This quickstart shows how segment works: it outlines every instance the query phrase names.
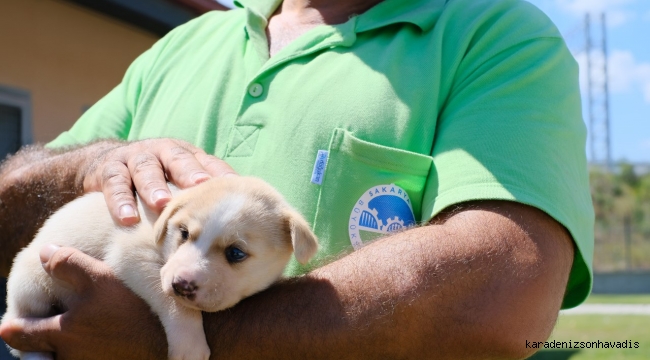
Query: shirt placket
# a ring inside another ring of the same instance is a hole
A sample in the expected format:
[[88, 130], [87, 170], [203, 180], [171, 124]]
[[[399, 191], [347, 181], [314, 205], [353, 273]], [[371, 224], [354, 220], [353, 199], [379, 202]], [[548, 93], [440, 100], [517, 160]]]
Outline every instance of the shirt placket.
[[226, 154], [226, 158], [243, 158], [253, 156], [260, 133], [264, 129], [267, 119], [258, 117], [247, 117], [247, 111], [250, 107], [266, 100], [272, 76], [268, 76], [299, 58], [313, 54], [324, 49], [340, 46], [351, 46], [356, 38], [354, 30], [355, 20], [336, 26], [323, 26], [312, 30], [301, 37], [274, 56], [269, 59], [268, 46], [265, 30], [267, 24], [266, 20], [252, 11], [248, 11], [246, 29], [248, 37], [244, 59], [248, 81], [242, 89], [241, 99], [236, 119], [233, 124]]

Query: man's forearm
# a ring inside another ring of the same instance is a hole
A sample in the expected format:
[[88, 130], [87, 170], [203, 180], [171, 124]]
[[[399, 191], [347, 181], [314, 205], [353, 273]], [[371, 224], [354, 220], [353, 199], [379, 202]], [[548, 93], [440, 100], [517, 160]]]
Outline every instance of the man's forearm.
[[97, 156], [108, 148], [116, 146], [113, 141], [106, 141], [67, 151], [56, 151], [47, 149], [41, 146], [30, 146], [23, 149], [5, 161], [0, 168], [0, 230], [0, 245], [3, 249], [0, 253], [0, 275], [7, 276], [11, 266], [12, 259], [18, 251], [29, 243], [37, 231], [50, 214], [66, 203], [83, 193], [83, 179], [81, 175]]
[[[524, 340], [543, 341], [550, 333], [560, 306], [572, 259], [572, 244], [564, 229], [541, 212], [518, 204], [500, 203], [495, 210], [462, 213], [452, 217], [444, 224], [417, 228], [383, 239], [308, 275], [284, 282], [241, 303], [230, 311], [205, 315], [205, 328], [214, 358], [288, 359], [295, 358], [351, 359], [374, 358], [507, 359], [527, 356]], [[508, 219], [510, 212], [524, 212], [521, 219]]]

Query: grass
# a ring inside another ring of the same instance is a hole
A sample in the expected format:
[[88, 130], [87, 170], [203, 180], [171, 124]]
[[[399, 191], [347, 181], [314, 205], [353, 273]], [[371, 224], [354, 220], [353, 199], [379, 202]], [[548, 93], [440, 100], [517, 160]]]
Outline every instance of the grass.
[[[592, 294], [586, 301], [585, 303], [594, 304], [650, 304], [650, 295], [645, 294], [643, 295], [594, 295]], [[650, 318], [648, 320], [650, 323]]]
[[[564, 341], [595, 342], [593, 341], [623, 342], [627, 340], [633, 343], [638, 342], [639, 347], [635, 349], [580, 349], [542, 350], [528, 360], [610, 360], [614, 359], [637, 360], [645, 360], [650, 359], [650, 316], [612, 315], [570, 315], [562, 314], [559, 318], [553, 333], [549, 341]], [[586, 303], [613, 304], [650, 304], [650, 295], [592, 295]]]

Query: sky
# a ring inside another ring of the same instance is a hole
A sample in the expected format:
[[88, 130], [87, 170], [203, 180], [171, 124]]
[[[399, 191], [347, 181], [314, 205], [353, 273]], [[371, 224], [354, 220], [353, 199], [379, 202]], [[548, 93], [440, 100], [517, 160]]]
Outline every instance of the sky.
[[225, 6], [232, 8], [234, 8], [234, 0], [213, 0]]
[[[611, 156], [615, 162], [624, 160], [630, 162], [650, 163], [650, 1], [646, 0], [528, 0], [547, 14], [556, 25], [564, 37], [569, 48], [580, 65], [581, 88], [583, 96], [583, 117], [588, 124], [586, 57], [585, 14], [590, 13], [591, 24], [592, 44], [601, 46], [601, 14], [606, 13], [608, 52], [608, 68], [609, 72]], [[592, 78], [595, 84], [603, 84], [602, 56], [598, 56], [598, 51], [592, 51]], [[603, 104], [602, 97], [596, 93], [596, 104]], [[603, 134], [596, 129], [595, 134]], [[587, 153], [590, 158], [589, 143]], [[601, 110], [594, 115], [603, 114]]]

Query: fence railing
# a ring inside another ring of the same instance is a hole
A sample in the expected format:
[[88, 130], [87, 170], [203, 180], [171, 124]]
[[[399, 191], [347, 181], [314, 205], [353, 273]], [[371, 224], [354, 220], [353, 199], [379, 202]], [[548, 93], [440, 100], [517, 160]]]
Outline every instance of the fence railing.
[[595, 233], [594, 270], [598, 272], [609, 272], [625, 270], [650, 270], [650, 230], [635, 226], [629, 218], [624, 218], [615, 223], [606, 226], [596, 223]]

